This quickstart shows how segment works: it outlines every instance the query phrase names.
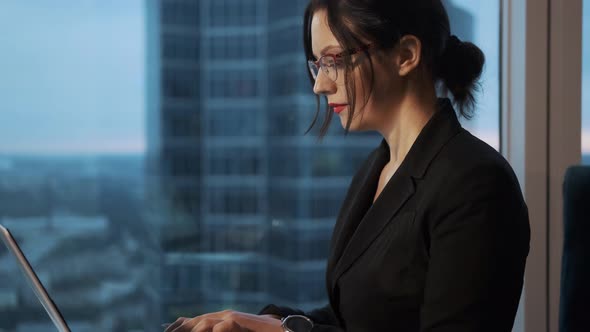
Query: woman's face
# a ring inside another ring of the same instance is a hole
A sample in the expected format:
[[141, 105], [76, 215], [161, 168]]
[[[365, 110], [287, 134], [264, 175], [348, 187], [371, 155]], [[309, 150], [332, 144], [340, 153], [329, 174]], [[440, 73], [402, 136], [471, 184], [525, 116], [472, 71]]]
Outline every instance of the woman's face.
[[[351, 74], [354, 78], [355, 103], [354, 114], [350, 127], [350, 131], [371, 130], [379, 130], [379, 125], [387, 112], [386, 105], [395, 105], [395, 99], [399, 99], [400, 78], [396, 73], [393, 61], [393, 51], [387, 53], [369, 49], [374, 70], [374, 80], [373, 91], [365, 105], [365, 94], [364, 90], [368, 90], [370, 84], [368, 77], [362, 77], [360, 69], [362, 65], [365, 73], [369, 73], [369, 62], [364, 52], [360, 52], [352, 56], [353, 68]], [[348, 105], [343, 107], [331, 107], [340, 118], [341, 123], [344, 128], [348, 122], [349, 103], [347, 99], [344, 70], [341, 65], [338, 69], [337, 81], [333, 81], [327, 74], [320, 69], [316, 78], [313, 90], [317, 95], [325, 95], [330, 106], [337, 105]], [[311, 24], [311, 34], [312, 50], [316, 60], [326, 54], [336, 54], [346, 51], [340, 45], [328, 26], [326, 10], [319, 10], [314, 13]]]

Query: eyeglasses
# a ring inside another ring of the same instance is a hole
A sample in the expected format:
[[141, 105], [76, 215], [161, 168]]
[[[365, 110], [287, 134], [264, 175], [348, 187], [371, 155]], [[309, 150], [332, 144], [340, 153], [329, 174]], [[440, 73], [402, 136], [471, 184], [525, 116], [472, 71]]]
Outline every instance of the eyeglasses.
[[308, 67], [314, 80], [318, 77], [320, 68], [332, 81], [336, 82], [338, 78], [339, 71], [342, 71], [344, 64], [342, 59], [346, 56], [351, 56], [358, 53], [362, 51], [366, 51], [371, 48], [371, 44], [366, 44], [356, 48], [350, 49], [337, 54], [326, 54], [321, 57], [316, 61], [308, 60]]

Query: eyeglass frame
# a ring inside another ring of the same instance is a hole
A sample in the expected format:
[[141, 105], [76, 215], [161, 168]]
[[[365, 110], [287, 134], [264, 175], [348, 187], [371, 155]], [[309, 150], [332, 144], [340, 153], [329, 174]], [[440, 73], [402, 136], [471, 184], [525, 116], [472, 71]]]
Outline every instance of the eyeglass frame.
[[[310, 59], [307, 61], [308, 67], [313, 79], [317, 81], [317, 76], [313, 70], [312, 65], [318, 68], [318, 74], [321, 69], [327, 76], [328, 74], [325, 69], [322, 68], [321, 63], [323, 58], [327, 57], [331, 57], [336, 65], [336, 60], [342, 58], [346, 56], [350, 56], [358, 53], [362, 51], [366, 51], [373, 47], [372, 44], [364, 44], [358, 47], [346, 50], [336, 54], [325, 54], [320, 57], [316, 62]], [[336, 78], [331, 81], [336, 82], [338, 78], [338, 70], [336, 69]]]

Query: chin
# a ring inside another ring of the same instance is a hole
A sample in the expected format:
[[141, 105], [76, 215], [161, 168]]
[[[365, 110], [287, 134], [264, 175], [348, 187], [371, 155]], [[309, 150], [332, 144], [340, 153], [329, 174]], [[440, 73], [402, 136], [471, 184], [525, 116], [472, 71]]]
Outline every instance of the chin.
[[[351, 121], [350, 125], [349, 132], [370, 131], [375, 130], [374, 125], [374, 120], [370, 113], [366, 113], [366, 108], [360, 112], [363, 113], [355, 113], [355, 115]], [[348, 110], [344, 110], [343, 112], [337, 115], [339, 116], [342, 128], [345, 130], [348, 119]]]
[[[349, 130], [351, 132], [355, 132], [368, 130], [364, 124], [359, 121], [359, 119], [353, 119], [351, 122]], [[348, 118], [346, 114], [342, 114], [341, 116], [340, 114], [340, 119], [341, 125], [343, 129], [346, 129], [346, 125], [348, 120]]]

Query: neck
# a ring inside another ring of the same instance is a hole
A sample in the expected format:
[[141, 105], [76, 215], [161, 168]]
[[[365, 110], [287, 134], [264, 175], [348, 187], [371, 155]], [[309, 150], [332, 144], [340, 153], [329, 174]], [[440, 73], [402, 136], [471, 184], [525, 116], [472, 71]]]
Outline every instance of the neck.
[[429, 120], [436, 110], [437, 100], [436, 94], [433, 93], [428, 96], [409, 96], [405, 98], [396, 106], [397, 110], [394, 112], [389, 112], [388, 118], [383, 121], [384, 125], [379, 131], [386, 141], [390, 150], [390, 160], [388, 165], [396, 169], [402, 162], [417, 138], [423, 128]]

